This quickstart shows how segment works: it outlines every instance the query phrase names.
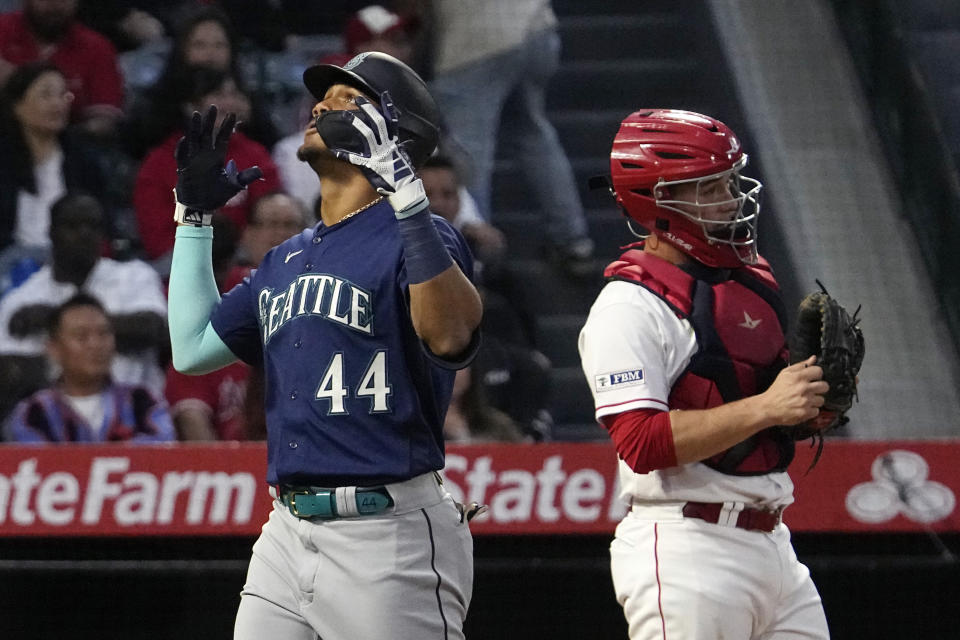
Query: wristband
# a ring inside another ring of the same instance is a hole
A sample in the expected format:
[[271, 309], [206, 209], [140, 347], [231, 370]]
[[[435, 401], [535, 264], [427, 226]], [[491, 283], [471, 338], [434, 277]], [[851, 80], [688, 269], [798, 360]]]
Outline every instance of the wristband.
[[174, 188], [175, 204], [174, 220], [179, 224], [183, 224], [198, 227], [212, 225], [213, 212], [186, 206], [177, 199], [176, 190]]
[[408, 284], [418, 284], [431, 279], [449, 268], [453, 261], [434, 224], [429, 210], [424, 208], [419, 211], [398, 220], [398, 227], [404, 252]]
[[425, 191], [422, 181], [417, 178], [393, 193], [388, 195], [387, 199], [393, 208], [398, 219], [402, 219], [416, 214], [427, 207], [429, 203]]

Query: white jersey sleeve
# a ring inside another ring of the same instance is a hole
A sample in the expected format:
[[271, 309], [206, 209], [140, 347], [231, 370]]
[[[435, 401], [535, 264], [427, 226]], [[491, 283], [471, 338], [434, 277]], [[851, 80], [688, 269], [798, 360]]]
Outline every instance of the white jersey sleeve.
[[594, 303], [579, 337], [579, 349], [583, 370], [594, 397], [596, 418], [640, 408], [667, 410], [670, 390], [697, 350], [696, 336], [689, 322], [678, 317], [665, 302], [643, 287], [629, 282], [615, 281], [607, 284]]

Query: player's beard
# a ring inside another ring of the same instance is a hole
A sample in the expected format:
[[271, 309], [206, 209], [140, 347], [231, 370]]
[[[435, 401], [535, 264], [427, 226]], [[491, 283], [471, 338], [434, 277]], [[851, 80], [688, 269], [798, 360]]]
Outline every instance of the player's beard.
[[323, 175], [331, 171], [333, 165], [340, 162], [329, 150], [322, 146], [318, 146], [307, 143], [300, 146], [297, 151], [297, 159], [308, 164], [318, 175]]
[[296, 156], [298, 160], [310, 164], [311, 166], [324, 156], [324, 151], [320, 149], [303, 144], [298, 148]]

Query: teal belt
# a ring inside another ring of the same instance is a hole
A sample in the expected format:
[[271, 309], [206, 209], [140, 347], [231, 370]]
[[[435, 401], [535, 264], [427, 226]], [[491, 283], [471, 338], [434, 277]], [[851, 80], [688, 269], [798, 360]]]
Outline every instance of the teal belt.
[[[294, 488], [281, 485], [278, 489], [278, 497], [294, 516], [301, 518], [335, 519], [343, 516], [337, 512], [335, 489]], [[357, 510], [361, 516], [380, 514], [395, 504], [385, 487], [374, 487], [372, 488], [357, 488], [355, 495], [355, 501]]]

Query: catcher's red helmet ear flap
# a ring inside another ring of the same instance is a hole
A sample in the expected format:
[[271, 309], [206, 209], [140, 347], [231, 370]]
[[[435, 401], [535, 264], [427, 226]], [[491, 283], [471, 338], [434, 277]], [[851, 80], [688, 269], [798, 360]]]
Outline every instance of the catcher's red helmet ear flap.
[[[707, 266], [733, 268], [756, 262], [756, 223], [759, 212], [760, 182], [739, 175], [747, 161], [738, 138], [725, 124], [713, 118], [688, 111], [655, 109], [638, 111], [624, 119], [614, 140], [610, 156], [611, 178], [616, 199], [628, 217]], [[694, 185], [696, 195], [690, 200], [672, 199], [683, 184]], [[709, 195], [708, 190], [717, 181], [723, 181], [729, 195], [724, 199]], [[714, 210], [719, 207], [729, 210], [729, 217], [717, 217]]]

